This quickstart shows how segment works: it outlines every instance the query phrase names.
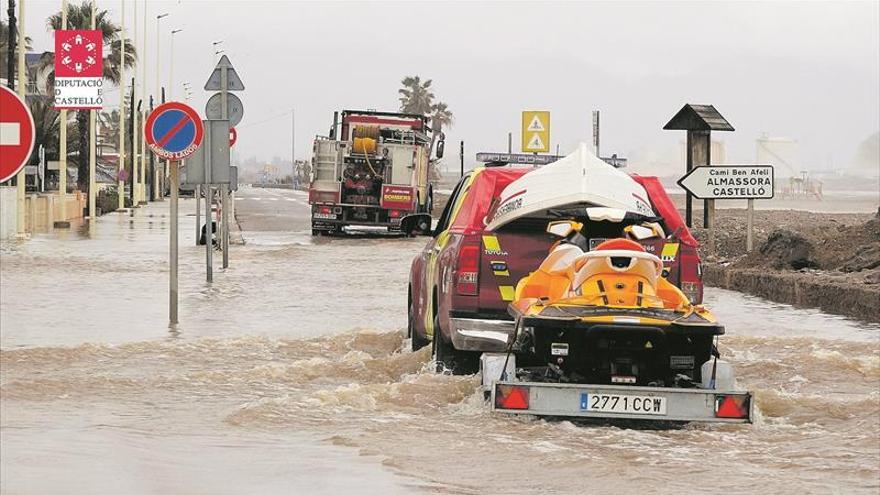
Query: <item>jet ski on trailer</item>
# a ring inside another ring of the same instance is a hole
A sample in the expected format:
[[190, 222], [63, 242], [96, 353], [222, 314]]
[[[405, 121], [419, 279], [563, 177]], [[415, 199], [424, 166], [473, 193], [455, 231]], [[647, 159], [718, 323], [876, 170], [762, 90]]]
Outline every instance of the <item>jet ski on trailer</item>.
[[[751, 393], [736, 390], [732, 366], [720, 359], [715, 341], [725, 330], [708, 308], [692, 304], [687, 297], [664, 277], [662, 261], [633, 240], [646, 235], [664, 235], [638, 182], [594, 157], [583, 146], [577, 152], [556, 163], [527, 174], [507, 187], [488, 226], [493, 229], [524, 218], [547, 221], [547, 232], [560, 239], [537, 269], [518, 283], [509, 311], [517, 325], [507, 353], [484, 353], [481, 357], [482, 384], [490, 396], [493, 411], [542, 416], [607, 418], [669, 421], [752, 422], [753, 402]], [[620, 226], [621, 235], [589, 248], [585, 226], [610, 222]]]

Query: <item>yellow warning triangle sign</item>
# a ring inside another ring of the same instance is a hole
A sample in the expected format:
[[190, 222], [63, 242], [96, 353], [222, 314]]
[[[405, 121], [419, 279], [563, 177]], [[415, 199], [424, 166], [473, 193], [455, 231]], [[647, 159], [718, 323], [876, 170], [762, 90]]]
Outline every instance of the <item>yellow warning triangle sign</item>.
[[528, 131], [533, 132], [540, 132], [546, 130], [538, 115], [535, 115], [527, 128]]
[[527, 150], [531, 150], [542, 151], [546, 148], [539, 134], [535, 133], [529, 140], [527, 146]]

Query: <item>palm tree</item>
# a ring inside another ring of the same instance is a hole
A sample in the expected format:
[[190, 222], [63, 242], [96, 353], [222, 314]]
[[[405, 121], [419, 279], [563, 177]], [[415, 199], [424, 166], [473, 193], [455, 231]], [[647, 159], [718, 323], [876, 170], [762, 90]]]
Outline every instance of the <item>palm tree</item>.
[[[9, 34], [8, 25], [5, 21], [0, 20], [0, 78], [4, 79], [8, 78], [7, 71], [7, 66], [6, 62], [9, 56], [8, 37]], [[25, 51], [28, 52], [32, 51], [32, 39], [29, 37], [25, 37]]]
[[[121, 28], [112, 22], [106, 10], [96, 10], [95, 21], [96, 29], [101, 30], [104, 44], [103, 78], [117, 86], [121, 80], [120, 56], [122, 47], [122, 41], [120, 36]], [[92, 2], [84, 0], [80, 5], [68, 4], [67, 20], [69, 29], [91, 29]], [[89, 114], [88, 110], [79, 110], [76, 117], [79, 139], [79, 150], [88, 150], [88, 126]], [[88, 151], [84, 151], [78, 155], [78, 186], [81, 191], [88, 192], [89, 181], [88, 166]], [[51, 94], [54, 83], [54, 52], [45, 52], [41, 57], [39, 70], [48, 72], [47, 85]], [[125, 39], [125, 56], [124, 65], [127, 70], [135, 66], [137, 59], [136, 49], [129, 39]], [[60, 11], [47, 19], [47, 29], [52, 30], [61, 29], [62, 21], [62, 16]]]
[[425, 115], [429, 114], [433, 104], [434, 94], [429, 90], [433, 80], [428, 79], [422, 82], [419, 76], [407, 76], [401, 81], [404, 87], [398, 90], [400, 103], [400, 111], [406, 113]]
[[[398, 90], [401, 112], [429, 116], [432, 121], [432, 137], [429, 152], [429, 156], [433, 155], [435, 145], [437, 141], [443, 134], [443, 128], [452, 126], [453, 116], [446, 103], [440, 102], [434, 103], [435, 94], [430, 89], [433, 80], [429, 79], [422, 82], [419, 76], [407, 76], [401, 82], [404, 87]], [[431, 164], [433, 170], [436, 162], [432, 159]], [[436, 171], [432, 170], [431, 174], [436, 175]]]

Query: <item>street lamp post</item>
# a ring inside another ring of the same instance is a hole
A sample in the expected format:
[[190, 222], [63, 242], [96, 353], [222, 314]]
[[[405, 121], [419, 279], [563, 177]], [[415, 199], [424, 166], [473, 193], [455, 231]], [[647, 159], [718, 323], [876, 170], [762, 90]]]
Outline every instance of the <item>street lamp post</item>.
[[[161, 20], [169, 15], [167, 12], [156, 16], [157, 23], [156, 36], [156, 85], [155, 90], [157, 99], [161, 98], [160, 67], [161, 54], [160, 45], [161, 38], [160, 31]], [[159, 183], [159, 167], [157, 165], [154, 169], [153, 182], [153, 197], [157, 200], [161, 198], [161, 189]]]
[[125, 206], [125, 200], [124, 195], [125, 183], [123, 180], [123, 173], [125, 169], [125, 88], [126, 84], [125, 77], [125, 0], [121, 0], [121, 20], [120, 41], [121, 45], [120, 56], [120, 82], [119, 86], [120, 96], [119, 123], [119, 136], [117, 178], [117, 209], [123, 210]]
[[182, 31], [184, 29], [176, 29], [171, 31], [170, 51], [169, 74], [169, 80], [168, 89], [169, 93], [168, 98], [169, 101], [173, 101], [173, 86], [174, 88], [173, 79], [174, 53], [174, 35]]

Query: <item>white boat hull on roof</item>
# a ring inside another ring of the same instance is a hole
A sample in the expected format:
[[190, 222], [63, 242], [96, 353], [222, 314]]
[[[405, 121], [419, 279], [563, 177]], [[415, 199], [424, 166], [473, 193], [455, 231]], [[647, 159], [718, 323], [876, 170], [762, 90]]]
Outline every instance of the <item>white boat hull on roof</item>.
[[531, 171], [511, 183], [501, 192], [499, 205], [487, 226], [488, 230], [494, 230], [517, 219], [527, 217], [545, 217], [550, 209], [577, 206], [590, 206], [614, 208], [645, 216], [655, 216], [644, 188], [627, 174], [606, 163], [592, 154], [586, 144], [581, 143], [576, 151], [557, 161]]

